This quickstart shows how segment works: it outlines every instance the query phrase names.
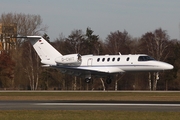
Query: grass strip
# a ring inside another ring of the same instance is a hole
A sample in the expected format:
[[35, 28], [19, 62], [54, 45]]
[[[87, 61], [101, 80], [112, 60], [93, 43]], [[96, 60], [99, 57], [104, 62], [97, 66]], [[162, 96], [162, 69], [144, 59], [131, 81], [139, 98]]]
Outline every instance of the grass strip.
[[0, 100], [114, 100], [131, 101], [180, 101], [180, 93], [178, 92], [0, 92]]
[[124, 111], [65, 111], [49, 110], [45, 111], [31, 110], [21, 110], [15, 111], [11, 110], [13, 111], [0, 111], [0, 118], [3, 120], [44, 120], [115, 120], [119, 119], [124, 120], [178, 120], [180, 115], [180, 112], [142, 112]]

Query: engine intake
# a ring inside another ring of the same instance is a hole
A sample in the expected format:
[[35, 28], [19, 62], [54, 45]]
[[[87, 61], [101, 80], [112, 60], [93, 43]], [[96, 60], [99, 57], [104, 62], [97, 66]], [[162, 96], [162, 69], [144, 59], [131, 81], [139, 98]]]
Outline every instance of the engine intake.
[[80, 65], [82, 61], [81, 56], [80, 54], [68, 54], [70, 55], [66, 55], [56, 58], [55, 61], [56, 63], [66, 65], [72, 66], [76, 66]]

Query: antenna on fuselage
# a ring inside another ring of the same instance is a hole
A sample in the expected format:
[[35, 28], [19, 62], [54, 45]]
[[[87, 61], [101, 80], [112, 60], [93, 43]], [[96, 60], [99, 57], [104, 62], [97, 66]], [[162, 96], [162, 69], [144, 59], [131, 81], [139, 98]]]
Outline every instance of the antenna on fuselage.
[[120, 55], [121, 55], [120, 51], [119, 54]]

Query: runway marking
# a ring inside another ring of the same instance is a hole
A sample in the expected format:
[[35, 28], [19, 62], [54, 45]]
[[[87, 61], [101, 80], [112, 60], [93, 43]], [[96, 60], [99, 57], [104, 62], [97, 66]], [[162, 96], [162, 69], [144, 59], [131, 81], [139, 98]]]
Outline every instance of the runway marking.
[[128, 104], [124, 103], [36, 103], [33, 105], [46, 106], [157, 106], [172, 107], [180, 107], [180, 104], [135, 104], [131, 103], [133, 104], [126, 103]]

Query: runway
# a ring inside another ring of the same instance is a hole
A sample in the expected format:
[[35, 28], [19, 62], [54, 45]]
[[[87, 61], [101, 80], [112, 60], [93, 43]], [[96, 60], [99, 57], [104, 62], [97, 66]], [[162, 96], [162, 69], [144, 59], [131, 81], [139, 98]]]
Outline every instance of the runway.
[[176, 111], [180, 112], [180, 102], [175, 102], [171, 101], [166, 102], [162, 101], [154, 102], [156, 101], [145, 101], [147, 102], [141, 101], [65, 101], [61, 100], [63, 101], [0, 101], [0, 110], [107, 110], [105, 111], [111, 110], [130, 111]]

